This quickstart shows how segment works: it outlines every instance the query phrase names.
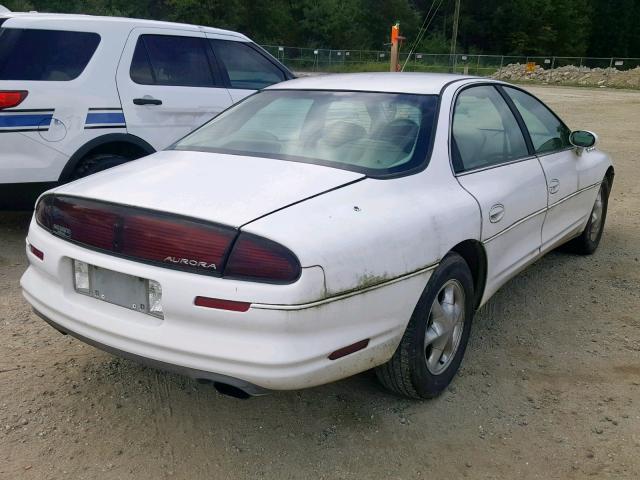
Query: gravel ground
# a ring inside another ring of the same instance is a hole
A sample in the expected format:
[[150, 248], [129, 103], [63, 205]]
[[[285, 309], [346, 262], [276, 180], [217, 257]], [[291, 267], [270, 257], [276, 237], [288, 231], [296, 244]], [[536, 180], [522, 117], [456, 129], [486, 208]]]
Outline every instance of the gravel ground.
[[573, 479], [590, 477], [640, 479], [640, 162], [640, 92], [531, 87], [574, 127], [598, 131], [603, 148], [613, 155], [617, 171], [605, 233], [598, 253], [588, 258], [553, 252], [507, 284], [477, 316], [461, 374], [439, 399], [419, 403], [394, 397], [380, 389], [370, 372], [328, 386], [241, 401], [221, 396], [210, 387], [179, 376], [162, 373], [111, 356], [59, 334], [33, 315], [21, 296], [18, 281], [27, 264], [23, 250], [28, 218], [25, 214], [0, 214], [0, 421], [0, 479], [64, 479], [330, 478], [359, 479], [372, 478]]

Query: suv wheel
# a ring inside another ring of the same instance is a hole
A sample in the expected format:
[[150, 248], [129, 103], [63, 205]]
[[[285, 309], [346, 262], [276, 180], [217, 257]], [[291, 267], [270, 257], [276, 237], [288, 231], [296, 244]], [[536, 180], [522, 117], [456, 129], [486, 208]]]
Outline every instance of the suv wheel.
[[91, 155], [81, 160], [76, 167], [72, 175], [71, 180], [76, 180], [125, 163], [132, 159], [120, 155], [112, 154], [94, 154], [96, 155]]

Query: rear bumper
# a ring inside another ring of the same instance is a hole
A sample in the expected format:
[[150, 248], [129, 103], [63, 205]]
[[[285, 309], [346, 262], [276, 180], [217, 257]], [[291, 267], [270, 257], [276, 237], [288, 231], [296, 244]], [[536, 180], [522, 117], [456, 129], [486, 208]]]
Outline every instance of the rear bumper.
[[215, 384], [220, 383], [234, 386], [252, 396], [264, 395], [270, 391], [244, 381], [216, 373], [198, 370], [182, 366], [170, 364], [133, 354], [95, 341], [70, 330], [68, 330], [56, 323], [34, 308], [34, 313], [55, 329], [64, 335], [68, 334], [87, 344], [116, 356], [128, 359], [149, 367], [165, 371], [184, 375], [197, 380], [206, 380]]
[[[412, 312], [431, 274], [430, 269], [354, 293], [323, 300], [324, 276], [320, 267], [304, 268], [301, 278], [292, 285], [270, 285], [203, 276], [146, 265], [87, 250], [51, 235], [33, 223], [27, 240], [45, 254], [43, 262], [26, 249], [31, 265], [21, 279], [24, 297], [43, 316], [58, 328], [102, 349], [194, 377], [227, 383], [252, 393], [267, 390], [286, 390], [310, 387], [338, 380], [372, 368], [385, 362], [392, 356], [403, 334]], [[127, 274], [155, 280], [162, 284], [164, 320], [76, 293], [73, 286], [71, 258]], [[217, 310], [194, 306], [194, 298], [199, 295], [252, 303], [247, 312]], [[336, 360], [328, 359], [330, 353], [365, 339], [370, 340], [366, 348]]]

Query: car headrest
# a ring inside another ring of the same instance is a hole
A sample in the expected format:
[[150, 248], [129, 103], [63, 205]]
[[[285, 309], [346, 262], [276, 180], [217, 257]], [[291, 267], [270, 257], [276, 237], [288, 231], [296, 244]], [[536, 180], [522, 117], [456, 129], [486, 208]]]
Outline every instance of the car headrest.
[[352, 142], [360, 139], [366, 136], [366, 130], [361, 126], [354, 123], [342, 121], [335, 121], [325, 127], [323, 130], [321, 138], [323, 142], [332, 147], [338, 147], [348, 142]]
[[415, 122], [409, 119], [396, 119], [381, 127], [374, 139], [383, 140], [396, 145], [401, 148], [404, 152], [409, 153], [413, 147], [418, 133], [419, 127]]

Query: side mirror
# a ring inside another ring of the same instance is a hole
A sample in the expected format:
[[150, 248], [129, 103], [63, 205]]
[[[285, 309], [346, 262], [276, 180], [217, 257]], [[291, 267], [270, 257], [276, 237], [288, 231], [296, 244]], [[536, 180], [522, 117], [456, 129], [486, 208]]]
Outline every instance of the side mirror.
[[598, 140], [597, 134], [589, 131], [577, 130], [579, 131], [573, 131], [570, 135], [569, 140], [572, 145], [579, 148], [590, 148], [595, 146]]

